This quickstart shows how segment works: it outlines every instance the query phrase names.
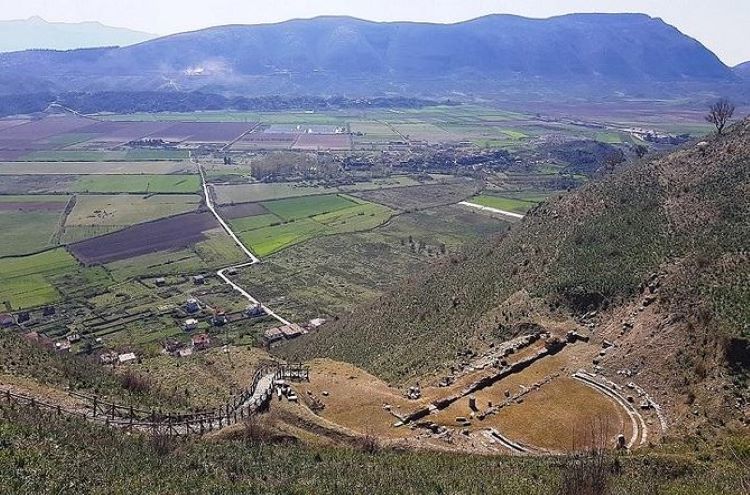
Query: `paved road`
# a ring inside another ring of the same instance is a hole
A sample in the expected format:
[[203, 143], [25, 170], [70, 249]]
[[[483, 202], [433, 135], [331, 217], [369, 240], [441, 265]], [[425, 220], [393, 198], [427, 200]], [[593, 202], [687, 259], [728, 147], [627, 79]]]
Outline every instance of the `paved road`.
[[217, 271], [217, 275], [226, 283], [230, 285], [244, 297], [253, 305], [261, 304], [261, 306], [266, 313], [284, 325], [290, 325], [291, 323], [260, 302], [245, 290], [230, 279], [225, 273], [232, 268], [241, 268], [253, 265], [260, 262], [260, 259], [251, 252], [242, 242], [229, 226], [222, 218], [217, 211], [210, 194], [209, 185], [206, 180], [205, 173], [202, 166], [195, 160], [191, 152], [190, 159], [197, 167], [201, 176], [202, 186], [207, 207], [212, 213], [225, 231], [233, 240], [236, 244], [250, 260], [249, 262], [224, 268]]
[[484, 211], [500, 214], [514, 218], [519, 219], [524, 218], [524, 215], [499, 209], [464, 201], [457, 203], [460, 205], [466, 206], [478, 209]]

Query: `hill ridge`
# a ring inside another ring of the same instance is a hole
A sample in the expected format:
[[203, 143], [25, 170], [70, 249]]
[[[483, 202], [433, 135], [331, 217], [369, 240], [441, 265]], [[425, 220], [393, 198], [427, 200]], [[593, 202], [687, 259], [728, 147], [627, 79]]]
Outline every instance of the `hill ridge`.
[[[452, 24], [437, 24], [410, 22], [375, 22], [346, 17], [329, 16], [255, 25], [234, 24], [175, 34], [121, 48], [64, 52], [7, 53], [0, 55], [0, 67], [11, 73], [34, 74], [40, 84], [53, 85], [59, 92], [73, 87], [93, 91], [105, 85], [108, 89], [151, 90], [159, 88], [166, 80], [184, 90], [212, 88], [225, 92], [247, 92], [261, 94], [352, 94], [482, 92], [497, 91], [498, 85], [529, 83], [531, 92], [562, 91], [575, 84], [591, 92], [599, 85], [608, 94], [632, 91], [653, 92], [656, 85], [667, 83], [724, 84], [738, 83], [735, 74], [706, 47], [657, 18], [639, 14], [572, 14], [544, 19], [505, 15], [491, 15]], [[14, 92], [11, 76], [6, 75], [5, 92]]]

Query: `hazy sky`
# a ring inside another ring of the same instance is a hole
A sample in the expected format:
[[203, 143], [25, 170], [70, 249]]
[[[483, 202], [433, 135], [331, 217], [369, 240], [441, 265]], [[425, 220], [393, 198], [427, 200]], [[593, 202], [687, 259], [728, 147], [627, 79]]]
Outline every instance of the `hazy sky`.
[[544, 17], [573, 12], [643, 12], [663, 19], [706, 45], [730, 65], [750, 60], [750, 47], [746, 35], [750, 21], [750, 0], [21, 0], [0, 0], [0, 19], [18, 19], [38, 15], [50, 21], [72, 21], [96, 20], [109, 25], [125, 27], [158, 34], [167, 34], [222, 24], [238, 23], [247, 24], [270, 22], [327, 14], [336, 15], [349, 15], [372, 20], [406, 20], [440, 22], [455, 22], [491, 13], [508, 13], [534, 17]]

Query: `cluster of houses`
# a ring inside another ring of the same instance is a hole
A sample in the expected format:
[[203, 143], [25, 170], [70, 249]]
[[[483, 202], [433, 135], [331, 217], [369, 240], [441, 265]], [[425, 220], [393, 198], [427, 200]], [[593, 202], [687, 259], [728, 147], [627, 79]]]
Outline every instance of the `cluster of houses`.
[[133, 364], [139, 362], [138, 356], [134, 352], [120, 353], [113, 351], [109, 351], [111, 352], [106, 352], [99, 355], [99, 360], [100, 364], [104, 365], [108, 365], [112, 366], [121, 365]]
[[191, 355], [196, 351], [205, 350], [211, 346], [211, 340], [210, 335], [204, 333], [200, 334], [192, 335], [190, 342], [186, 343], [171, 339], [167, 340], [164, 345], [164, 351], [165, 353], [174, 357], [187, 357]]
[[[22, 311], [15, 314], [5, 313], [0, 314], [0, 328], [9, 328], [18, 325], [22, 325], [31, 321], [32, 317], [32, 313], [29, 311]], [[46, 318], [56, 315], [56, 308], [53, 306], [47, 306], [40, 309], [41, 317]]]
[[661, 133], [655, 130], [636, 127], [624, 129], [629, 132], [635, 137], [646, 142], [658, 144], [679, 145], [689, 141], [691, 137], [690, 134], [681, 134], [677, 135], [665, 133]]

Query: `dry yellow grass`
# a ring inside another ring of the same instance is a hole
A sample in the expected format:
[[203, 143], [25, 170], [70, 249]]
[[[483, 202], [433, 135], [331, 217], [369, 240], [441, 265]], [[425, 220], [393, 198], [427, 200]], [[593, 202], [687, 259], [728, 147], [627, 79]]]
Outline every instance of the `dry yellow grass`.
[[629, 439], [632, 429], [631, 423], [623, 408], [607, 397], [568, 376], [562, 376], [553, 382], [526, 396], [523, 403], [504, 408], [492, 420], [502, 433], [515, 440], [538, 447], [555, 451], [575, 450], [591, 443], [592, 437], [598, 437], [602, 430], [608, 447], [614, 447], [614, 437], [622, 432]]
[[125, 226], [196, 210], [202, 198], [198, 195], [185, 194], [157, 195], [112, 194], [114, 195], [78, 195], [75, 207], [67, 217], [66, 226]]
[[[398, 420], [382, 407], [385, 403], [393, 406], [395, 411], [410, 412], [415, 406], [415, 402], [407, 400], [398, 390], [391, 388], [380, 379], [350, 364], [324, 359], [311, 361], [311, 377], [309, 383], [303, 383], [295, 386], [302, 395], [311, 390], [326, 406], [319, 415], [329, 421], [360, 433], [392, 438], [402, 438], [410, 435], [410, 430], [403, 428], [395, 428], [391, 426]], [[329, 393], [326, 398], [323, 394], [324, 390]]]

